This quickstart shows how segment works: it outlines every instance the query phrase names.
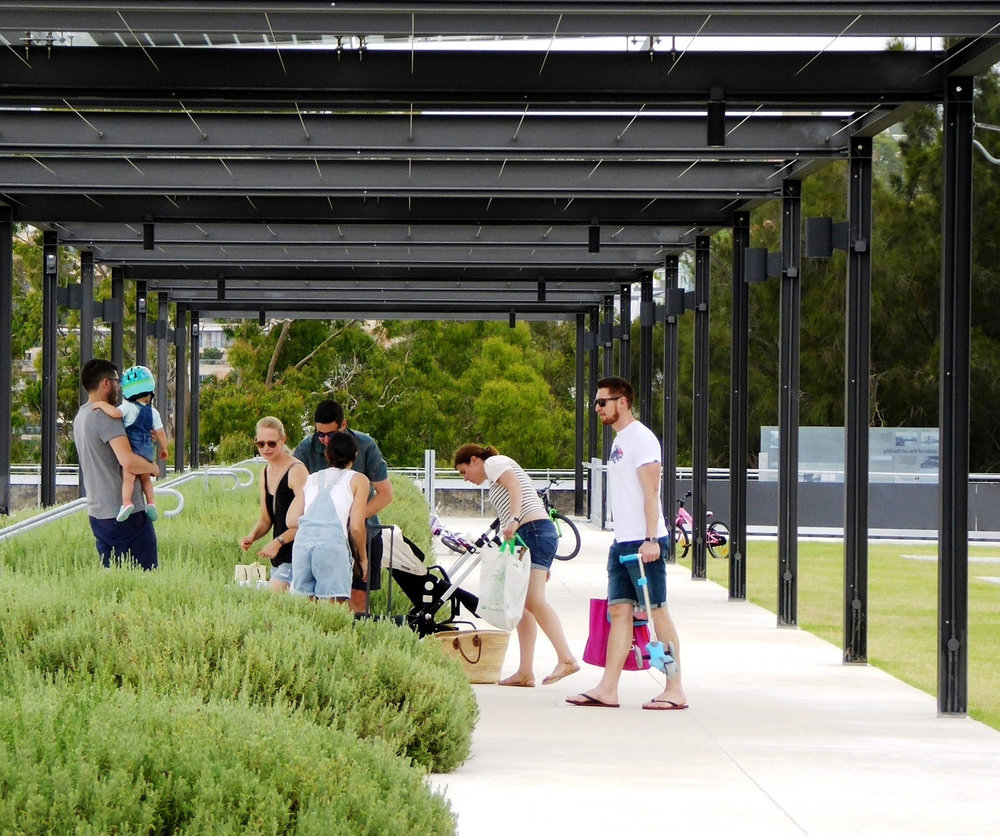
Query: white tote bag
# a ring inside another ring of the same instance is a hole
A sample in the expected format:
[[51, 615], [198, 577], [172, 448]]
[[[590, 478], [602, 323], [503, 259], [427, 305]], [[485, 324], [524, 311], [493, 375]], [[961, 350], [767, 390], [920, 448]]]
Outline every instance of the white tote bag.
[[480, 570], [480, 601], [477, 611], [478, 616], [499, 629], [512, 630], [517, 624], [523, 613], [531, 569], [529, 553], [526, 547], [515, 550], [514, 541], [506, 541], [497, 552], [490, 549], [483, 553]]

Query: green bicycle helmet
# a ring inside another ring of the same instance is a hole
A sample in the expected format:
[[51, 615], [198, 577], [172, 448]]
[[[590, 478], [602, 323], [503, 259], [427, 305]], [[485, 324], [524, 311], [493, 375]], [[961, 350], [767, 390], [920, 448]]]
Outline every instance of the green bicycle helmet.
[[124, 372], [121, 377], [122, 392], [124, 397], [130, 400], [134, 397], [154, 392], [155, 388], [155, 380], [150, 370], [142, 365], [131, 367]]

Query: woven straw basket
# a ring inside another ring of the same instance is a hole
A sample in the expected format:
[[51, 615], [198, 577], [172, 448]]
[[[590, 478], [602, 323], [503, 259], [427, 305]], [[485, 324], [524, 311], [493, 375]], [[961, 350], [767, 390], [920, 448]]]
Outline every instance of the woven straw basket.
[[509, 632], [497, 630], [467, 630], [465, 631], [444, 631], [425, 637], [422, 641], [437, 644], [446, 655], [458, 659], [464, 670], [470, 683], [485, 684], [495, 684], [499, 681], [501, 668], [506, 654], [509, 638]]

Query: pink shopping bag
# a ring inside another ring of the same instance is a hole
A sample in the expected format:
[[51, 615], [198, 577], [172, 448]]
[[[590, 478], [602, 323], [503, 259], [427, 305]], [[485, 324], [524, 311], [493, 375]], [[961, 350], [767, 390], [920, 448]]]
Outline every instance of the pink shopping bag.
[[[603, 668], [606, 664], [607, 643], [610, 629], [607, 599], [590, 599], [589, 633], [583, 655], [584, 662]], [[644, 623], [633, 627], [633, 635], [632, 646], [626, 658], [623, 669], [632, 671], [649, 669], [650, 665], [645, 649], [650, 640], [648, 627]]]

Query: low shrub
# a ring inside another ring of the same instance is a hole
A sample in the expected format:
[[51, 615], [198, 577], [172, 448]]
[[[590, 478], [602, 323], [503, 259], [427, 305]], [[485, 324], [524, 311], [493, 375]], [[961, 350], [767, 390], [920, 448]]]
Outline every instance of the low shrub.
[[15, 834], [63, 833], [220, 834], [454, 834], [456, 825], [446, 800], [429, 789], [424, 778], [380, 742], [365, 742], [314, 724], [303, 714], [235, 702], [203, 701], [189, 697], [41, 683], [36, 676], [16, 681], [12, 693], [0, 698], [0, 832]]
[[216, 586], [189, 577], [179, 584], [174, 572], [143, 573], [133, 570], [83, 573], [53, 588], [19, 583], [0, 588], [0, 637], [3, 663], [13, 674], [36, 670], [47, 676], [93, 682], [103, 688], [122, 687], [214, 699], [238, 698], [253, 704], [298, 709], [320, 724], [347, 730], [365, 738], [379, 738], [426, 770], [451, 772], [466, 759], [477, 714], [475, 699], [459, 668], [419, 641], [411, 630], [383, 621], [355, 622], [347, 608], [244, 588]]

